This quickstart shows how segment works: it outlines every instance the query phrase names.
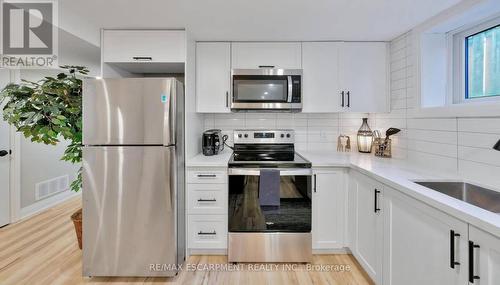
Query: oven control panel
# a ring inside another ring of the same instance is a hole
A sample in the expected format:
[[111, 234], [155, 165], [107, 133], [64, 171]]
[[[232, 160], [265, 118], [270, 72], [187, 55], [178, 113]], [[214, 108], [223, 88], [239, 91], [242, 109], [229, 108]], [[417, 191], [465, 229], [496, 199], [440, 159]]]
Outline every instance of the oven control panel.
[[294, 137], [294, 130], [290, 129], [270, 130], [253, 130], [238, 129], [234, 131], [234, 144], [261, 144], [265, 143], [270, 144], [281, 144], [279, 143], [288, 144], [292, 144], [295, 142]]

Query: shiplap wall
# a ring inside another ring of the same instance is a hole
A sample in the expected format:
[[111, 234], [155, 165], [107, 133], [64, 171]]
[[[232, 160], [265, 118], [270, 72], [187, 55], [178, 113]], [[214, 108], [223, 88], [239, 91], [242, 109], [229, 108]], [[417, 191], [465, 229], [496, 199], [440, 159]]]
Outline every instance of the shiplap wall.
[[465, 179], [469, 179], [495, 187], [500, 187], [500, 152], [493, 150], [492, 146], [500, 139], [500, 112], [498, 117], [480, 117], [472, 118], [468, 117], [436, 118], [414, 118], [407, 116], [408, 110], [417, 107], [417, 102], [415, 94], [414, 61], [411, 34], [407, 33], [397, 38], [391, 42], [391, 114], [370, 114], [376, 128], [383, 129], [390, 127], [398, 127], [404, 131], [397, 136], [395, 143], [395, 152], [397, 157], [406, 157], [409, 161], [424, 165], [430, 169], [444, 170], [453, 172], [457, 171]]
[[204, 130], [216, 128], [221, 129], [223, 133], [229, 135], [228, 144], [232, 144], [233, 129], [294, 129], [296, 136], [296, 150], [322, 151], [336, 151], [337, 145], [337, 139], [340, 134], [350, 135], [352, 144], [352, 152], [356, 149], [356, 136], [357, 131], [361, 125], [363, 117], [368, 117], [368, 114], [360, 113], [308, 114], [302, 113], [232, 113], [228, 114], [204, 114]]

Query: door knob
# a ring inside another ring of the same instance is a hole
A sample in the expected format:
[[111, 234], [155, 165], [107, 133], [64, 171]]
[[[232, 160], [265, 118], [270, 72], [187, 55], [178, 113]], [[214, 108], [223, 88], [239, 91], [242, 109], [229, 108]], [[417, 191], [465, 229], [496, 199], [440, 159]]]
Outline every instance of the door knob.
[[10, 153], [6, 150], [0, 150], [0, 157], [2, 157], [7, 155]]

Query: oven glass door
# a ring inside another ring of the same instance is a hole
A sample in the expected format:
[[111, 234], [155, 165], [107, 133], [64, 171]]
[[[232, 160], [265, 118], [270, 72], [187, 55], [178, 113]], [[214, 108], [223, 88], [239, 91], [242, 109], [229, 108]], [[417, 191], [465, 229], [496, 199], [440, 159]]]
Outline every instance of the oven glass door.
[[233, 78], [233, 102], [238, 103], [285, 103], [289, 101], [289, 85], [288, 76], [275, 76], [253, 75], [235, 75]]
[[311, 232], [311, 175], [290, 175], [286, 174], [280, 176], [279, 202], [279, 206], [264, 206], [259, 198], [261, 194], [259, 188], [260, 176], [253, 172], [252, 175], [229, 175], [229, 199], [228, 204], [229, 208], [228, 219], [229, 232]]

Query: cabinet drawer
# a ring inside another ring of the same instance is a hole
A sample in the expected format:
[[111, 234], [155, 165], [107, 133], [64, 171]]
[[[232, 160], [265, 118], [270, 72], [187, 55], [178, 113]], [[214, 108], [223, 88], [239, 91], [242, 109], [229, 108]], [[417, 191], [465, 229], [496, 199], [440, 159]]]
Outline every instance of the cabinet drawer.
[[187, 173], [187, 183], [192, 183], [199, 184], [197, 183], [208, 184], [222, 184], [226, 183], [227, 172], [224, 170], [212, 170], [208, 169], [206, 170], [188, 170]]
[[185, 32], [173, 30], [103, 30], [103, 62], [113, 62], [117, 63], [122, 62], [185, 62]]
[[223, 249], [227, 248], [227, 215], [188, 215], [188, 237], [189, 243], [188, 247], [191, 249]]
[[188, 210], [188, 214], [220, 214], [222, 215], [227, 214], [227, 184], [188, 184], [187, 189]]

